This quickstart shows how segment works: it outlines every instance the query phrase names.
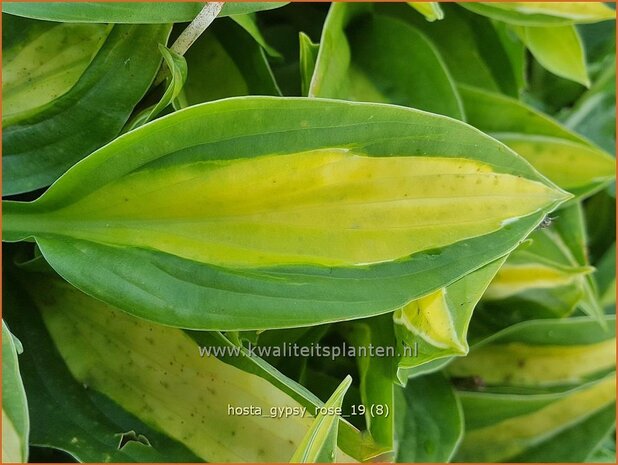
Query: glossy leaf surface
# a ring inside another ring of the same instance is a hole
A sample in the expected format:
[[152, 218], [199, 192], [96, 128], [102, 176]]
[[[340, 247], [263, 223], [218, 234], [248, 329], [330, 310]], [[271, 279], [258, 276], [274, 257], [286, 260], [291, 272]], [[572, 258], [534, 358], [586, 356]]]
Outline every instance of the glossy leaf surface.
[[[3, 41], [4, 86], [3, 95], [10, 105], [4, 109], [3, 128], [3, 195], [25, 192], [49, 185], [76, 162], [117, 136], [135, 106], [148, 89], [161, 62], [158, 44], [165, 44], [170, 31], [170, 25], [120, 25], [110, 28], [100, 25], [85, 25], [46, 23], [5, 15], [5, 35], [15, 31], [26, 37], [20, 41], [13, 33]], [[16, 85], [31, 78], [37, 85]], [[35, 64], [33, 68], [21, 66], [24, 61]], [[40, 61], [47, 63], [44, 67], [39, 66]], [[63, 67], [66, 62], [71, 64], [70, 68]]]
[[[82, 162], [34, 203], [5, 202], [4, 239], [16, 241], [35, 236], [44, 256], [61, 275], [85, 291], [143, 317], [186, 328], [237, 329], [296, 326], [387, 312], [438, 288], [512, 250], [545, 215], [567, 197], [500, 144], [465, 125], [446, 118], [401, 108], [320, 100], [255, 98], [227, 100], [183, 110], [129, 133]], [[249, 203], [245, 194], [248, 184], [254, 191]], [[436, 138], [417, 137], [430, 129]], [[251, 133], [240, 120], [254, 122]], [[94, 259], [100, 265], [95, 269], [86, 264]], [[138, 268], [141, 277], [138, 283], [132, 277]], [[211, 130], [215, 119], [220, 131]], [[280, 138], [282, 132], [296, 137]], [[166, 136], [173, 129], [175, 139]], [[406, 183], [414, 175], [415, 184]]]

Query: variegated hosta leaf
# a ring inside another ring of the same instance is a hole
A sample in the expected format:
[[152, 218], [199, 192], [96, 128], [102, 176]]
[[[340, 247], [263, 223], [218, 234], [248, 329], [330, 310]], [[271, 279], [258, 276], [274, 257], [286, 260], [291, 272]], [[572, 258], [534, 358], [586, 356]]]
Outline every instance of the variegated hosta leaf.
[[[33, 420], [30, 429], [29, 441], [31, 446], [40, 446], [61, 450], [80, 462], [88, 463], [131, 462], [165, 463], [194, 462], [201, 460], [181, 444], [148, 426], [103, 395], [73, 378], [49, 336], [37, 307], [29, 297], [25, 286], [16, 279], [18, 273], [14, 267], [6, 267], [2, 284], [12, 292], [3, 294], [3, 314], [24, 345], [25, 351], [20, 357], [20, 368], [28, 400], [28, 409]], [[121, 439], [124, 435], [125, 439], [121, 447]], [[137, 432], [133, 435], [121, 433]]]
[[29, 416], [26, 397], [17, 359], [18, 351], [16, 341], [3, 320], [2, 325], [2, 463], [24, 463], [28, 461]]
[[253, 329], [301, 326], [386, 313], [440, 288], [511, 251], [553, 209], [568, 197], [501, 144], [466, 125], [451, 119], [399, 107], [312, 99], [251, 98], [229, 99], [184, 109], [122, 136], [77, 165], [34, 203], [4, 202], [4, 240], [15, 241], [34, 237], [46, 259], [65, 279], [87, 292], [136, 315], [175, 326], [208, 329]]
[[330, 463], [335, 461], [339, 420], [339, 416], [332, 413], [342, 408], [343, 399], [353, 379], [348, 375], [327, 401], [324, 405], [323, 410], [317, 415], [293, 456], [290, 462], [295, 463]]
[[561, 77], [575, 81], [588, 87], [590, 86], [590, 80], [588, 76], [585, 54], [581, 38], [575, 26], [571, 25], [563, 26], [535, 27], [526, 26], [514, 27], [517, 34], [539, 63], [547, 70]]
[[422, 298], [411, 302], [404, 307], [394, 312], [395, 332], [402, 355], [398, 362], [397, 371], [399, 382], [405, 385], [408, 377], [415, 376], [417, 371], [421, 371], [424, 364], [449, 357], [466, 355], [468, 351], [467, 330], [473, 310], [504, 260], [499, 260], [465, 276], [454, 283]]
[[464, 438], [454, 458], [455, 462], [577, 462], [584, 461], [603, 439], [609, 435], [615, 424], [616, 379], [615, 372], [600, 380], [565, 392], [554, 394], [525, 395], [460, 392], [459, 397], [463, 406], [466, 423]]
[[497, 300], [509, 297], [531, 289], [544, 289], [559, 288], [563, 286], [568, 286], [575, 283], [579, 277], [580, 277], [594, 270], [587, 268], [571, 268], [555, 267], [549, 266], [541, 262], [527, 262], [522, 258], [517, 260], [517, 256], [512, 256], [509, 260], [499, 271], [489, 287], [483, 298], [487, 300]]
[[[310, 428], [314, 411], [303, 406], [287, 394], [261, 377], [220, 361], [213, 355], [200, 356], [200, 346], [183, 331], [153, 324], [134, 318], [85, 295], [60, 280], [33, 275], [29, 289], [56, 346], [74, 377], [92, 389], [102, 393], [149, 426], [165, 433], [183, 444], [199, 457], [208, 461], [288, 461]], [[276, 407], [289, 414], [272, 414], [271, 409]], [[230, 408], [247, 408], [244, 414]]]
[[35, 21], [28, 21], [5, 14], [4, 18], [5, 38], [8, 42], [3, 51], [3, 79], [2, 84], [3, 100], [2, 113], [4, 124], [10, 125], [12, 121], [17, 121], [65, 94], [78, 82], [107, 39], [112, 29], [111, 25], [99, 24], [90, 25], [67, 23], [52, 24]]
[[436, 20], [440, 20], [444, 18], [444, 13], [439, 3], [440, 2], [407, 2], [411, 7], [415, 9], [423, 15], [427, 21], [432, 22]]
[[[3, 12], [25, 17], [50, 21], [86, 23], [140, 23], [147, 24], [181, 22], [188, 22], [193, 20], [204, 6], [205, 2], [160, 2], [155, 9], [149, 3], [136, 2], [113, 3], [105, 2], [84, 2], [80, 3], [68, 2], [30, 2], [26, 3], [18, 2], [6, 2], [3, 6]], [[238, 15], [285, 6], [288, 2], [226, 2], [218, 16]]]
[[509, 319], [522, 320], [527, 318], [560, 317], [571, 314], [578, 305], [584, 312], [598, 320], [601, 325], [605, 323], [603, 312], [591, 275], [594, 270], [589, 264], [586, 247], [587, 242], [584, 219], [580, 204], [576, 203], [562, 209], [548, 227], [537, 230], [529, 236], [529, 243], [523, 245], [510, 255], [506, 263], [500, 270], [483, 297], [486, 306], [483, 310], [485, 315], [490, 314], [490, 319], [498, 320], [503, 319], [507, 325]]
[[[309, 97], [324, 97], [360, 101], [367, 101], [399, 104], [457, 118], [463, 119], [462, 105], [453, 81], [436, 48], [414, 27], [399, 19], [375, 13], [366, 4], [341, 2], [332, 4], [325, 22], [320, 41], [320, 47], [308, 93]], [[411, 61], [416, 66], [408, 66]]]
[[[11, 267], [4, 284], [13, 291], [3, 296], [3, 307], [11, 325], [22, 339], [26, 350], [20, 362], [29, 400], [29, 408], [33, 418], [46, 418], [45, 423], [35, 422], [30, 435], [31, 444], [56, 448], [67, 452], [81, 462], [97, 463], [108, 462], [139, 462], [160, 463], [199, 462], [199, 458], [182, 444], [154, 427], [148, 425], [96, 390], [73, 378], [50, 336], [41, 317], [44, 310], [31, 299], [30, 295], [44, 295], [37, 291], [44, 287], [48, 305], [60, 305], [69, 312], [83, 300], [95, 311], [109, 312], [108, 307], [93, 299], [88, 298], [56, 278], [43, 276], [39, 273], [54, 274], [51, 270], [38, 270], [26, 274]], [[245, 347], [237, 345], [218, 332], [186, 332], [202, 349], [194, 348], [201, 359], [200, 350], [210, 350], [212, 356], [247, 373], [258, 376], [312, 412], [324, 404], [304, 387], [292, 381]], [[368, 435], [363, 434], [344, 419], [340, 419], [338, 443], [349, 455], [342, 453], [337, 457], [350, 462], [350, 455], [363, 462], [384, 452]], [[118, 450], [118, 433], [132, 430], [146, 437], [148, 446], [138, 441], [129, 441]], [[162, 381], [165, 376], [165, 369], [160, 374]]]
[[554, 26], [575, 24], [592, 23], [615, 19], [615, 11], [601, 2], [493, 2], [464, 2], [460, 4], [476, 13], [515, 25], [530, 26]]
[[587, 196], [605, 186], [615, 178], [615, 159], [604, 151], [561, 125], [547, 116], [512, 98], [468, 86], [460, 85], [459, 89], [464, 103], [468, 122], [500, 140], [525, 158], [543, 174], [563, 188], [579, 196]]
[[36, 21], [9, 15], [3, 16], [3, 194], [14, 194], [32, 190], [49, 185], [73, 164], [117, 136], [135, 106], [147, 90], [160, 64], [161, 56], [157, 48], [159, 43], [166, 43], [171, 27], [167, 25], [117, 25], [56, 23]]
[[615, 369], [616, 361], [615, 317], [607, 316], [607, 328], [603, 328], [595, 321], [586, 317], [558, 320], [535, 320], [518, 324], [493, 335], [473, 348], [467, 357], [455, 360], [447, 369], [451, 376], [464, 378], [479, 377], [484, 384], [495, 386], [515, 386], [521, 388], [542, 388], [581, 383], [587, 380], [601, 376]]

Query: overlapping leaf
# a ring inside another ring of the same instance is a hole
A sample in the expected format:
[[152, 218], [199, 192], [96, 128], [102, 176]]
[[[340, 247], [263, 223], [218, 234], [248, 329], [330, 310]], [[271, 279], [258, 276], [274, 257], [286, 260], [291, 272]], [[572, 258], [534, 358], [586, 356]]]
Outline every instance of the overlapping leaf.
[[467, 86], [461, 85], [459, 89], [463, 100], [468, 121], [473, 125], [499, 139], [525, 158], [542, 173], [562, 187], [579, 196], [587, 196], [610, 183], [615, 177], [615, 159], [604, 151], [582, 137], [572, 132], [547, 116], [514, 99]]
[[343, 399], [352, 381], [351, 377], [347, 376], [342, 382], [325, 404], [322, 411], [317, 415], [293, 456], [291, 460], [292, 463], [330, 463], [335, 461], [339, 420], [337, 414], [330, 413], [342, 408]]
[[[41, 311], [42, 317], [54, 343], [75, 379], [106, 395], [123, 408], [154, 429], [165, 431], [168, 436], [182, 443], [200, 458], [211, 461], [256, 460], [284, 461], [290, 458], [311, 424], [312, 411], [302, 415], [305, 410], [298, 402], [264, 379], [222, 362], [212, 356], [200, 357], [199, 346], [182, 331], [154, 325], [128, 316], [83, 294], [59, 280], [33, 277], [36, 283], [32, 298]], [[248, 424], [246, 416], [230, 414], [228, 406], [262, 408], [263, 415], [254, 414]], [[286, 417], [270, 414], [272, 406], [296, 408], [300, 413]], [[172, 344], [174, 351], [168, 349]]]
[[562, 393], [529, 395], [467, 393], [463, 392], [459, 394], [466, 420], [466, 433], [454, 460], [461, 462], [562, 462], [585, 461], [601, 441], [609, 435], [615, 424], [615, 395], [616, 391], [615, 372], [598, 381]]
[[[520, 41], [516, 40], [505, 28], [504, 24], [494, 23], [480, 16], [468, 12], [459, 6], [444, 3], [440, 6], [444, 11], [444, 20], [429, 23], [404, 4], [380, 4], [375, 7], [379, 13], [404, 21], [424, 34], [438, 51], [450, 73], [457, 82], [475, 86], [492, 91], [517, 96], [523, 84], [524, 48]], [[426, 78], [419, 75], [414, 83], [423, 82]]]
[[559, 320], [532, 320], [510, 327], [487, 338], [472, 349], [467, 357], [458, 359], [449, 365], [448, 372], [453, 376], [462, 378], [479, 377], [487, 386], [514, 386], [521, 390], [547, 391], [553, 387], [578, 384], [592, 379], [596, 379], [614, 370], [616, 365], [614, 316], [607, 316], [607, 328], [602, 327], [595, 321], [587, 317], [582, 317]]
[[22, 349], [18, 342], [10, 332], [3, 319], [2, 324], [2, 454], [2, 463], [23, 463], [28, 461], [28, 452], [30, 424], [26, 395], [20, 373], [18, 359], [18, 354]]
[[398, 344], [401, 356], [397, 364], [397, 379], [404, 386], [408, 378], [423, 373], [431, 362], [436, 363], [441, 360], [445, 361], [455, 356], [465, 356], [468, 352], [467, 332], [473, 310], [498, 270], [505, 260], [497, 261], [467, 275], [450, 285], [411, 303], [396, 311], [393, 316]]
[[[334, 3], [325, 22], [315, 67], [309, 90], [309, 96], [337, 98], [360, 101], [395, 103], [463, 119], [461, 104], [453, 82], [438, 52], [422, 34], [405, 22], [387, 16], [373, 14], [366, 5], [350, 3]], [[416, 66], [408, 66], [413, 61]]]
[[[30, 445], [43, 446], [63, 450], [80, 462], [195, 462], [199, 458], [179, 443], [147, 426], [106, 397], [73, 378], [49, 336], [34, 302], [27, 295], [26, 288], [15, 279], [15, 270], [11, 268], [11, 277], [5, 276], [4, 286], [12, 291], [4, 294], [3, 306], [6, 317], [22, 339], [26, 349], [22, 357], [21, 368], [28, 397], [31, 417]], [[121, 443], [122, 433], [135, 432], [134, 440], [129, 440], [130, 435]], [[142, 436], [142, 441], [138, 441], [138, 435]]]
[[512, 253], [489, 287], [483, 298], [485, 305], [483, 318], [499, 322], [498, 327], [526, 319], [561, 317], [568, 315], [574, 311], [577, 306], [603, 324], [604, 318], [591, 278], [594, 268], [590, 266], [587, 255], [583, 214], [579, 205], [575, 204], [561, 210], [552, 224], [533, 233], [529, 236], [530, 243], [523, 244], [519, 249]]
[[4, 206], [4, 238], [11, 241], [35, 237], [45, 258], [66, 279], [84, 291], [142, 317], [177, 326], [208, 329], [251, 329], [301, 326], [386, 313], [443, 286], [511, 251], [549, 211], [568, 198], [502, 145], [467, 126], [450, 119], [402, 108], [311, 99], [244, 98], [226, 100], [182, 110], [123, 136], [79, 164], [34, 203], [6, 202]]
[[405, 388], [395, 388], [395, 421], [398, 440], [397, 463], [412, 462], [436, 463], [450, 461], [462, 438], [464, 425], [462, 408], [460, 402], [448, 380], [440, 372], [410, 380]]
[[170, 31], [170, 25], [122, 25], [110, 27], [96, 24], [84, 25], [35, 21], [3, 14], [3, 32], [6, 36], [3, 42], [3, 97], [6, 103], [3, 107], [3, 189], [4, 195], [25, 192], [49, 185], [77, 161], [117, 136], [135, 106], [149, 87], [161, 61], [158, 44], [165, 44]]

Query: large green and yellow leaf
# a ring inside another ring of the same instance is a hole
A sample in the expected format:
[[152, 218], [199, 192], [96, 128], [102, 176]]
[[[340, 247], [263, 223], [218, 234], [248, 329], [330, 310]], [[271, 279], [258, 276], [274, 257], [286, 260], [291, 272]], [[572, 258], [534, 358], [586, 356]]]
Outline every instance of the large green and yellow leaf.
[[[4, 297], [5, 314], [28, 349], [22, 358], [22, 371], [30, 400], [30, 408], [33, 418], [46, 421], [35, 421], [31, 428], [30, 440], [33, 445], [41, 445], [62, 449], [82, 462], [197, 462], [199, 458], [182, 444], [143, 422], [140, 415], [129, 413], [115, 401], [73, 378], [44, 325], [41, 315], [45, 308], [30, 297], [45, 287], [45, 295], [50, 297], [46, 304], [59, 305], [71, 312], [74, 306], [84, 303], [94, 311], [108, 312], [108, 307], [59, 281], [49, 269], [44, 271], [48, 276], [41, 275], [39, 270], [25, 274], [8, 265], [10, 276], [6, 276], [5, 285], [14, 291]], [[324, 405], [318, 398], [304, 387], [289, 379], [247, 348], [216, 332], [192, 332], [185, 333], [195, 342], [195, 357], [215, 358], [248, 374], [260, 377], [311, 412]], [[344, 419], [339, 418], [338, 441], [340, 447], [358, 460], [367, 460], [381, 453], [381, 449], [366, 435], [360, 432]], [[147, 439], [149, 445], [132, 439], [119, 449], [119, 432], [136, 431]]]
[[49, 185], [76, 162], [117, 136], [137, 103], [148, 89], [161, 61], [158, 44], [165, 44], [170, 31], [170, 25], [118, 25], [55, 23], [36, 21], [9, 15], [3, 16], [3, 194], [14, 194], [32, 190]]
[[[436, 48], [415, 28], [401, 20], [374, 13], [367, 5], [350, 3], [333, 3], [325, 22], [320, 43], [320, 47], [309, 89], [309, 96], [399, 104], [463, 119], [462, 107], [454, 84]], [[411, 61], [416, 66], [408, 66]]]
[[[131, 317], [84, 294], [59, 279], [30, 275], [28, 291], [39, 311], [54, 343], [75, 379], [109, 398], [150, 427], [183, 444], [194, 454], [207, 461], [288, 461], [310, 428], [315, 410], [306, 407], [264, 378], [223, 362], [211, 354], [201, 355], [201, 348], [192, 337], [180, 330], [153, 324]], [[243, 413], [242, 407], [251, 408], [253, 413]]]
[[615, 177], [615, 159], [610, 155], [584, 138], [574, 133], [549, 117], [512, 98], [463, 85], [459, 85], [460, 91], [469, 123], [490, 134], [503, 142], [525, 158], [542, 173], [563, 188], [579, 196], [588, 196], [610, 183]]
[[479, 377], [487, 386], [513, 386], [523, 389], [545, 390], [555, 386], [574, 385], [602, 376], [615, 369], [616, 361], [615, 317], [606, 316], [607, 326], [602, 328], [597, 321], [587, 317], [581, 317], [559, 320], [532, 320], [515, 325], [493, 335], [474, 346], [467, 357], [458, 359], [449, 365], [448, 372], [453, 376], [462, 378]]
[[29, 434], [30, 424], [26, 395], [20, 372], [18, 360], [19, 343], [11, 333], [3, 320], [2, 325], [2, 463], [24, 463], [28, 461]]
[[454, 460], [460, 462], [585, 462], [588, 456], [615, 426], [615, 405], [616, 391], [615, 372], [600, 380], [559, 394], [545, 394], [527, 395], [460, 392], [459, 397], [463, 406], [466, 432]]
[[[50, 21], [85, 23], [117, 23], [150, 24], [180, 22], [188, 22], [194, 19], [206, 3], [202, 2], [158, 2], [155, 9], [151, 4], [140, 2], [55, 2], [51, 3], [43, 2], [4, 2], [3, 7], [3, 12], [25, 17]], [[238, 15], [285, 6], [287, 2], [226, 2], [218, 16]]]
[[[197, 462], [199, 458], [182, 445], [161, 432], [149, 427], [108, 398], [73, 378], [46, 330], [36, 305], [29, 297], [25, 287], [16, 278], [16, 270], [9, 265], [5, 269], [3, 285], [12, 291], [3, 294], [3, 314], [23, 343], [25, 350], [20, 357], [20, 368], [29, 402], [28, 406], [31, 416], [29, 441], [32, 446], [49, 447], [63, 451], [81, 462], [99, 463], [112, 462]], [[122, 443], [122, 433], [127, 433]], [[138, 432], [131, 436], [130, 431]]]
[[451, 119], [400, 107], [321, 100], [264, 98], [255, 97], [226, 100], [184, 109], [126, 134], [78, 164], [34, 203], [4, 202], [4, 239], [14, 241], [35, 237], [45, 258], [65, 279], [87, 292], [136, 315], [175, 326], [208, 329], [252, 329], [302, 326], [385, 313], [436, 290], [513, 250], [549, 211], [568, 198], [517, 155], [475, 129]]

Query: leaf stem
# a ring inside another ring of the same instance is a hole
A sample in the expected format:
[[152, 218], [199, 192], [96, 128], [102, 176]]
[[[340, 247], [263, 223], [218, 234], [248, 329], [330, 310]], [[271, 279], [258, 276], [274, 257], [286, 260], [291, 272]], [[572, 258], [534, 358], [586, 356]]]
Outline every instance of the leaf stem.
[[171, 47], [171, 50], [183, 56], [189, 48], [209, 26], [217, 16], [223, 8], [224, 2], [208, 2], [194, 19], [179, 36]]

